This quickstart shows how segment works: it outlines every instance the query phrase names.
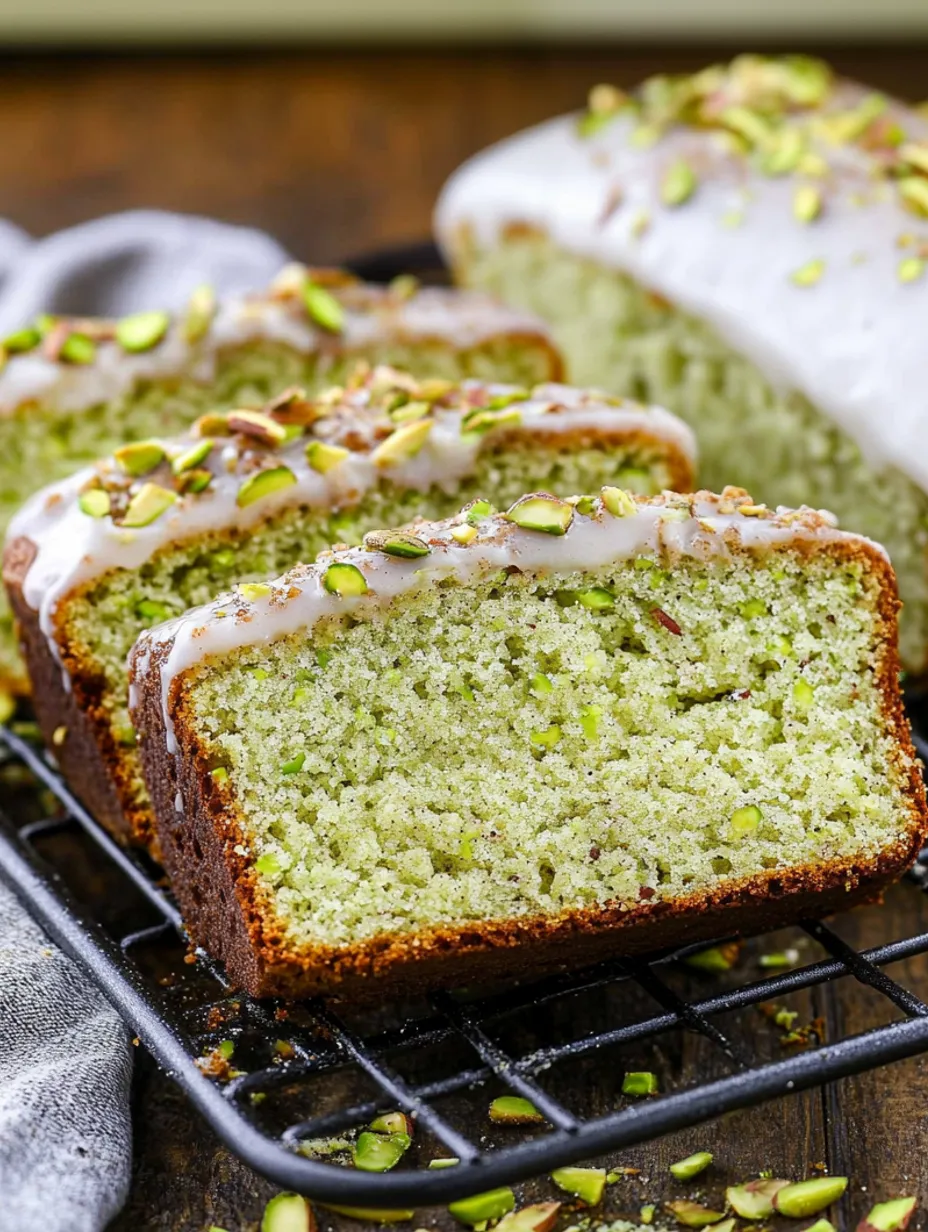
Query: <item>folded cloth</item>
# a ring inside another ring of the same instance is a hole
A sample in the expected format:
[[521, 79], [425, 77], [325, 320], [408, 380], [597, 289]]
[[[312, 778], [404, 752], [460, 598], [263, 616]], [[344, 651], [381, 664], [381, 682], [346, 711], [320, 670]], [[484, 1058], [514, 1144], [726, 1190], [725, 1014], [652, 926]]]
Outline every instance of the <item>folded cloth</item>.
[[[128, 1190], [131, 1160], [129, 1097], [131, 1050], [128, 1030], [89, 979], [42, 935], [7, 887], [0, 883], [0, 1227], [6, 1232], [100, 1232], [122, 1206]], [[34, 241], [17, 228], [0, 220], [0, 334], [13, 331], [42, 311], [107, 316], [154, 308], [180, 309], [195, 286], [208, 282], [221, 293], [262, 287], [287, 260], [287, 253], [263, 233], [199, 218], [140, 211], [104, 218]]]

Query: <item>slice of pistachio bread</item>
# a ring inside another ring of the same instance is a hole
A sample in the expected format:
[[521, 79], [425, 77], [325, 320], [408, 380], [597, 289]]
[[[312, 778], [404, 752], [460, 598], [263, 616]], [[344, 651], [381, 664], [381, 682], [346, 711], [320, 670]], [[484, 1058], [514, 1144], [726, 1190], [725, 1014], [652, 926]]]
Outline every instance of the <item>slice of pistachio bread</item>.
[[648, 492], [691, 486], [693, 449], [691, 431], [667, 412], [549, 383], [530, 391], [516, 386], [416, 378], [388, 367], [361, 367], [350, 383], [311, 398], [291, 388], [261, 409], [207, 413], [188, 436], [170, 441], [155, 438], [120, 447], [114, 455], [33, 497], [12, 524], [3, 569], [34, 686], [34, 706], [45, 734], [76, 790], [104, 823], [123, 837], [148, 842], [150, 814], [127, 710], [126, 657], [139, 632], [242, 581], [249, 590], [334, 543], [358, 544], [372, 528], [405, 524], [419, 514], [444, 517], [467, 499], [487, 496], [507, 503], [541, 479], [561, 493], [613, 482]]
[[598, 496], [565, 501], [536, 492], [494, 516], [473, 505], [445, 522], [415, 522], [406, 536], [370, 535], [363, 547], [329, 552], [257, 591], [240, 589], [141, 636], [131, 656], [132, 704], [165, 861], [193, 936], [254, 994], [359, 993], [372, 978], [378, 989], [471, 981], [775, 926], [872, 898], [907, 867], [926, 833], [924, 791], [903, 714], [897, 680], [896, 589], [890, 564], [877, 544], [837, 530], [830, 513], [765, 509], [741, 490], [643, 498], [607, 485]]
[[586, 113], [554, 119], [480, 154], [451, 178], [437, 210], [437, 231], [460, 282], [494, 292], [548, 320], [568, 362], [568, 380], [614, 389], [666, 406], [693, 425], [700, 445], [701, 481], [711, 487], [737, 481], [768, 503], [811, 503], [831, 510], [847, 525], [883, 543], [891, 555], [904, 604], [900, 625], [903, 664], [912, 672], [928, 671], [928, 457], [923, 438], [928, 409], [925, 351], [920, 323], [928, 314], [928, 118], [834, 75], [824, 63], [804, 57], [742, 56], [692, 75], [651, 77], [630, 95], [607, 85], [593, 89]]
[[[452, 379], [477, 378], [532, 384], [561, 377], [560, 360], [539, 322], [480, 295], [417, 286], [414, 279], [400, 279], [389, 289], [362, 284], [342, 272], [288, 266], [265, 293], [217, 301], [207, 287], [195, 294], [185, 315], [151, 311], [116, 321], [46, 318], [0, 342], [0, 534], [26, 496], [127, 442], [179, 433], [208, 409], [257, 406], [290, 384], [313, 391], [342, 382], [359, 358], [399, 365], [420, 375]], [[0, 595], [0, 690], [21, 692], [26, 684], [4, 599]]]

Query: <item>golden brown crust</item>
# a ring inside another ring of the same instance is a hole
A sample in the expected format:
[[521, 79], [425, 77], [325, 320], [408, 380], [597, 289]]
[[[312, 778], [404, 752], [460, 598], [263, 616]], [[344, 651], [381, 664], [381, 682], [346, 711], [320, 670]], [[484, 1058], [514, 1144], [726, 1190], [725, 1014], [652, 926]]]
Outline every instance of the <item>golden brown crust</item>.
[[[897, 596], [894, 576], [886, 558], [871, 544], [800, 541], [786, 548], [806, 557], [825, 552], [839, 559], [861, 559], [877, 585], [875, 680], [885, 726], [895, 745], [892, 756], [910, 819], [904, 834], [876, 855], [765, 871], [740, 881], [678, 899], [615, 903], [546, 916], [445, 925], [403, 935], [382, 935], [354, 945], [293, 948], [247, 855], [249, 841], [244, 820], [229, 789], [211, 779], [208, 752], [197, 743], [184, 676], [174, 679], [169, 701], [180, 753], [167, 756], [157, 660], [164, 647], [156, 648], [147, 680], [140, 680], [146, 775], [152, 790], [164, 860], [192, 937], [225, 965], [232, 979], [254, 995], [300, 997], [320, 993], [355, 998], [390, 995], [427, 987], [539, 974], [615, 955], [628, 955], [730, 935], [762, 932], [805, 917], [819, 917], [874, 899], [913, 862], [928, 832], [924, 786], [914, 755], [899, 690], [896, 639]], [[186, 817], [174, 810], [178, 791], [187, 805]]]

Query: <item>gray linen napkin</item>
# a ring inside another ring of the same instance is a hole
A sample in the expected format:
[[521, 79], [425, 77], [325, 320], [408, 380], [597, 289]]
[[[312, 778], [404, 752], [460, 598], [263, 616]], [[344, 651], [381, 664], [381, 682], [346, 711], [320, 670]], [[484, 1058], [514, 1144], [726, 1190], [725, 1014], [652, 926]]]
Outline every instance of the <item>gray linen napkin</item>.
[[[129, 1185], [131, 1154], [129, 1103], [131, 1049], [127, 1029], [90, 980], [43, 936], [7, 887], [0, 883], [0, 1230], [12, 1232], [100, 1232], [123, 1204]], [[204, 219], [141, 211], [103, 218], [36, 241], [0, 219], [0, 335], [18, 328], [41, 311], [107, 316], [152, 308], [180, 309], [193, 288], [205, 282], [225, 293], [262, 287], [287, 260], [287, 253], [265, 234]]]

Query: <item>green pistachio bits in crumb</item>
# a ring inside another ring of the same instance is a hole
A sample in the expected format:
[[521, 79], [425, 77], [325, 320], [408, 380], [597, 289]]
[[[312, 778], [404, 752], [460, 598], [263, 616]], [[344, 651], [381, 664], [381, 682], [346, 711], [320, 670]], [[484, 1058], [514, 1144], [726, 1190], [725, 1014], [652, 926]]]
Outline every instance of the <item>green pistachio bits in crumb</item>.
[[312, 1209], [306, 1199], [298, 1195], [286, 1193], [278, 1195], [270, 1200], [265, 1208], [261, 1224], [261, 1232], [315, 1232], [316, 1222]]
[[428, 1165], [428, 1169], [442, 1169], [458, 1165], [461, 1161], [456, 1157], [439, 1157], [431, 1160]]
[[560, 1202], [548, 1202], [531, 1205], [509, 1213], [496, 1226], [495, 1232], [551, 1232], [561, 1206]]
[[111, 506], [110, 494], [101, 489], [92, 488], [80, 494], [78, 501], [80, 509], [89, 516], [96, 518], [101, 518], [109, 514]]
[[257, 472], [246, 479], [238, 490], [237, 503], [240, 507], [246, 507], [274, 493], [291, 486], [297, 482], [296, 476], [287, 466], [278, 466]]
[[736, 809], [731, 815], [731, 832], [733, 837], [740, 837], [754, 834], [763, 819], [762, 811], [756, 806], [751, 805]]
[[670, 1165], [669, 1169], [674, 1178], [682, 1181], [689, 1180], [698, 1175], [712, 1163], [713, 1155], [708, 1152], [698, 1152]]
[[524, 498], [511, 507], [506, 516], [519, 527], [559, 536], [565, 534], [573, 518], [573, 508], [568, 502], [551, 497], [532, 496]]
[[624, 1075], [621, 1090], [624, 1095], [633, 1096], [650, 1096], [659, 1093], [659, 1085], [657, 1075], [650, 1072], [629, 1072]]
[[319, 1203], [326, 1209], [353, 1219], [376, 1224], [390, 1224], [409, 1221], [414, 1218], [416, 1211], [412, 1209], [370, 1208], [336, 1205], [329, 1203]]
[[339, 333], [344, 329], [345, 321], [344, 309], [330, 290], [308, 279], [302, 289], [303, 302], [310, 320], [319, 327], [331, 333]]
[[323, 578], [323, 584], [326, 590], [331, 593], [346, 597], [360, 596], [366, 593], [368, 589], [363, 573], [354, 565], [343, 563], [337, 563], [329, 566]]
[[490, 1220], [498, 1219], [514, 1209], [515, 1199], [513, 1192], [510, 1188], [503, 1187], [451, 1203], [447, 1209], [459, 1222], [472, 1227]]
[[775, 1212], [790, 1218], [803, 1218], [821, 1212], [842, 1196], [848, 1186], [848, 1178], [839, 1176], [828, 1176], [815, 1178], [788, 1185], [777, 1191], [773, 1197], [773, 1205]]
[[133, 353], [148, 351], [162, 341], [170, 325], [170, 316], [164, 312], [153, 311], [136, 314], [123, 318], [115, 325], [115, 339], [126, 352]]
[[494, 1123], [521, 1125], [543, 1123], [544, 1118], [529, 1100], [519, 1096], [501, 1096], [492, 1101], [489, 1111], [489, 1117]]
[[594, 1169], [578, 1167], [565, 1167], [551, 1172], [551, 1178], [560, 1189], [577, 1197], [590, 1206], [598, 1205], [602, 1199], [606, 1181], [606, 1169]]
[[857, 1232], [904, 1232], [916, 1208], [917, 1202], [916, 1197], [903, 1197], [876, 1204], [857, 1228]]
[[353, 1161], [356, 1168], [363, 1171], [380, 1173], [392, 1169], [399, 1161], [410, 1145], [410, 1138], [405, 1132], [382, 1134], [366, 1131], [360, 1134], [353, 1151]]
[[681, 1199], [665, 1203], [667, 1210], [679, 1223], [692, 1228], [704, 1228], [710, 1225], [719, 1225], [724, 1216], [724, 1212], [717, 1211], [690, 1200]]

